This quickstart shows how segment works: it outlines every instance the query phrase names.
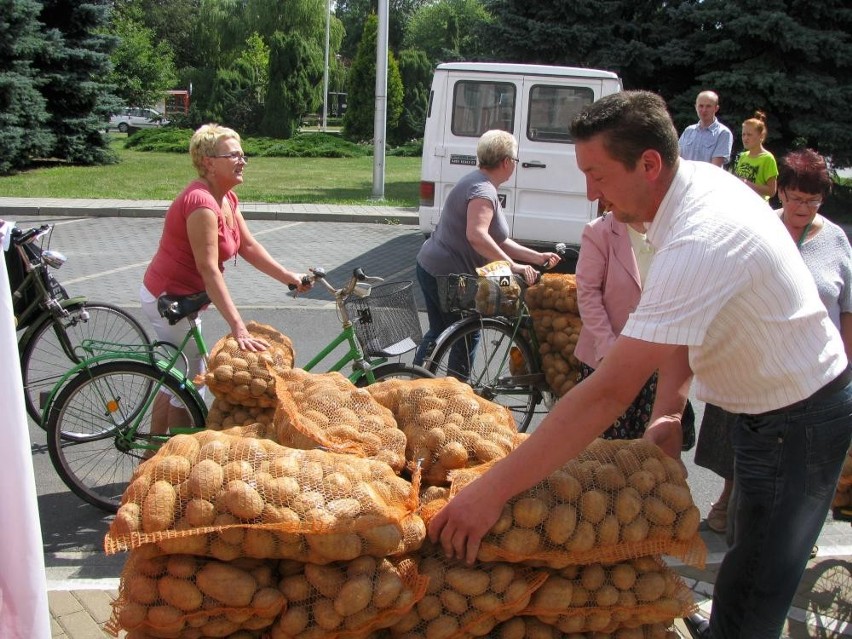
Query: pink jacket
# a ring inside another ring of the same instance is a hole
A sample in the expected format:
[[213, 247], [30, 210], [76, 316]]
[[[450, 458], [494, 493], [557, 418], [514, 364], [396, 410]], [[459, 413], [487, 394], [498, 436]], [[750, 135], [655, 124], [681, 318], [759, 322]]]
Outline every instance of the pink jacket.
[[587, 224], [582, 235], [580, 252], [576, 270], [578, 305], [583, 325], [575, 350], [575, 355], [579, 360], [593, 368], [597, 367], [614, 343], [624, 326], [630, 313], [637, 307], [641, 293], [640, 276], [626, 225], [616, 220], [612, 214], [607, 214]]

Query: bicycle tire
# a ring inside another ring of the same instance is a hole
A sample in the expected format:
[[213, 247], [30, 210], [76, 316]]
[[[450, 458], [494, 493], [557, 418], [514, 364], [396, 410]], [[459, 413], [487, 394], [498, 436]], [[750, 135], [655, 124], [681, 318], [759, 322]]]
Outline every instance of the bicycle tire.
[[[147, 449], [130, 447], [130, 425], [139, 413], [139, 409], [152, 392], [151, 385], [159, 381], [179, 400], [190, 416], [188, 427], [204, 427], [206, 411], [191, 392], [175, 377], [145, 363], [128, 361], [114, 361], [97, 365], [82, 371], [67, 383], [51, 406], [47, 421], [47, 443], [51, 460], [59, 476], [72, 492], [90, 504], [109, 512], [117, 512], [123, 492]], [[133, 442], [152, 443], [150, 432], [152, 407], [150, 405], [131, 438]], [[80, 441], [72, 441], [60, 435], [67, 427], [76, 432], [89, 429], [90, 437]], [[127, 416], [115, 421], [120, 412]]]
[[[447, 329], [439, 337], [432, 354], [424, 365], [433, 375], [454, 377], [471, 385], [477, 395], [508, 408], [514, 419], [518, 432], [526, 432], [542, 395], [534, 383], [514, 384], [509, 364], [511, 349], [515, 347], [522, 362], [528, 362], [537, 367], [531, 346], [520, 334], [513, 334], [513, 328], [502, 321], [494, 318], [470, 318], [461, 320]], [[449, 357], [458, 344], [457, 360], [451, 363]], [[469, 348], [475, 334], [480, 334], [475, 348]], [[526, 372], [535, 373], [540, 372], [535, 370]]]
[[[67, 307], [69, 318], [58, 319], [46, 313], [23, 348], [20, 357], [26, 409], [31, 418], [44, 429], [41, 412], [43, 401], [61, 377], [80, 361], [79, 357], [69, 357], [68, 347], [74, 354], [74, 349], [85, 339], [132, 344], [144, 344], [150, 341], [143, 325], [125, 310], [111, 304], [93, 301], [87, 301]], [[79, 320], [80, 314], [84, 309], [89, 315], [88, 321]]]
[[[375, 382], [391, 379], [418, 379], [433, 378], [436, 376], [423, 367], [415, 365], [394, 362], [378, 366], [372, 370]], [[355, 386], [362, 387], [369, 385], [366, 375], [360, 377]]]

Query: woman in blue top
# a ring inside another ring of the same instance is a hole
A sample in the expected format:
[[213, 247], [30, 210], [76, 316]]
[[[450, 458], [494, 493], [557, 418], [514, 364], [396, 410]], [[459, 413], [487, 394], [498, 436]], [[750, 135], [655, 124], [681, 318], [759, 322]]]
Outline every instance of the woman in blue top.
[[497, 260], [506, 260], [510, 265], [513, 272], [523, 277], [529, 285], [535, 282], [538, 273], [530, 264], [553, 266], [559, 262], [559, 256], [551, 252], [538, 252], [520, 245], [509, 237], [509, 229], [496, 190], [513, 175], [517, 161], [518, 144], [512, 134], [502, 130], [489, 130], [482, 135], [477, 146], [478, 169], [463, 177], [454, 187], [445, 201], [438, 224], [429, 239], [424, 242], [417, 256], [417, 276], [425, 298], [429, 327], [415, 355], [414, 364], [422, 364], [441, 332], [459, 318], [458, 314], [441, 312], [436, 277], [453, 274], [474, 273], [476, 268]]

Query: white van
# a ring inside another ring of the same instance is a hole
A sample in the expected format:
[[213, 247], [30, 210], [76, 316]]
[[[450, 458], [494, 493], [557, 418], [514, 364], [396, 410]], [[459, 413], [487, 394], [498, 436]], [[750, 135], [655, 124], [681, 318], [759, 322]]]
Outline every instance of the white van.
[[622, 90], [621, 80], [612, 72], [582, 68], [496, 63], [446, 63], [438, 66], [433, 76], [424, 135], [420, 190], [419, 224], [422, 232], [429, 236], [437, 224], [445, 199], [457, 181], [477, 166], [476, 145], [479, 138], [488, 129], [502, 129], [513, 133], [519, 142], [519, 163], [512, 177], [498, 191], [513, 239], [524, 244], [550, 246], [558, 242], [579, 245], [583, 227], [597, 215], [597, 203], [587, 201], [584, 176], [576, 166], [574, 147], [570, 133], [570, 123], [578, 112], [601, 97]]

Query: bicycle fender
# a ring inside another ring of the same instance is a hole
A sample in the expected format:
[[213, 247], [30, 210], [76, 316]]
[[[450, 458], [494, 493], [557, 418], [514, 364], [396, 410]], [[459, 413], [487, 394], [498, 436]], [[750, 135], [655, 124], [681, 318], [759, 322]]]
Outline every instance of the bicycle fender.
[[59, 301], [61, 308], [67, 308], [70, 306], [79, 305], [85, 303], [88, 299], [84, 296], [78, 296]]

